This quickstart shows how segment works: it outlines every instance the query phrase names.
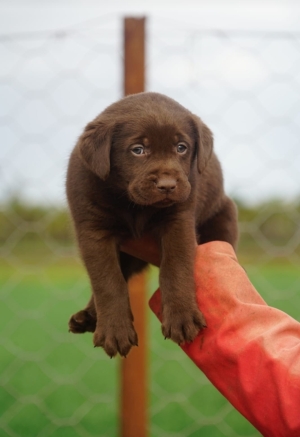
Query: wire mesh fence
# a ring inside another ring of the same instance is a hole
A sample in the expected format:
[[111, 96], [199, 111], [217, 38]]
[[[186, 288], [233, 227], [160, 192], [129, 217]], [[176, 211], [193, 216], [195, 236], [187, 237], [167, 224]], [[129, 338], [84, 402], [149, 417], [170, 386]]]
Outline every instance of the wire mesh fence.
[[[1, 412], [0, 435], [16, 437], [35, 436], [110, 436], [118, 434], [118, 360], [108, 360], [102, 351], [93, 349], [90, 335], [74, 336], [67, 332], [67, 318], [85, 304], [89, 293], [88, 280], [76, 254], [65, 208], [64, 181], [68, 155], [85, 124], [109, 104], [121, 97], [122, 21], [117, 17], [105, 17], [88, 24], [58, 32], [0, 36], [0, 138], [1, 186], [0, 237], [1, 325], [0, 356]], [[147, 52], [147, 89], [171, 96], [202, 117], [214, 132], [216, 149], [223, 166], [227, 190], [239, 203], [241, 239], [238, 255], [254, 283], [268, 303], [286, 311], [299, 321], [300, 301], [300, 115], [300, 34], [276, 33], [200, 31], [157, 19], [148, 20]], [[150, 436], [154, 437], [237, 436], [255, 436], [259, 435], [229, 404], [173, 343], [163, 340], [158, 322], [149, 313], [150, 333]], [[149, 272], [149, 294], [157, 285], [156, 270]]]

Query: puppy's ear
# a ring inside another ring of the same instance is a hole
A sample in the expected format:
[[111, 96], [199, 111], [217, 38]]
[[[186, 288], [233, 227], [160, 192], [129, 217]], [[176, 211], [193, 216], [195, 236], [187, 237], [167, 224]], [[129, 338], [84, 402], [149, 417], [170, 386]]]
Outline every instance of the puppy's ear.
[[213, 148], [213, 135], [211, 131], [202, 121], [197, 115], [193, 115], [193, 124], [195, 132], [197, 152], [197, 166], [199, 173], [203, 172], [211, 156]]
[[89, 169], [103, 180], [104, 180], [108, 177], [110, 170], [110, 153], [112, 138], [112, 127], [100, 120], [96, 120], [89, 123], [86, 127], [78, 142], [78, 148], [80, 156], [83, 162]]

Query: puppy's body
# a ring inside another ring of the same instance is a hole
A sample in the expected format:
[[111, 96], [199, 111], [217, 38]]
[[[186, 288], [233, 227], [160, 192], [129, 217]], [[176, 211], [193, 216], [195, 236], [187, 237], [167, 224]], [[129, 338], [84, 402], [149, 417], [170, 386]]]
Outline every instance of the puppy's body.
[[125, 356], [133, 345], [137, 345], [137, 337], [133, 326], [126, 282], [133, 273], [141, 271], [147, 264], [119, 251], [120, 243], [127, 238], [135, 238], [150, 232], [158, 241], [161, 251], [160, 282], [163, 307], [163, 333], [178, 343], [192, 340], [206, 323], [196, 304], [193, 275], [193, 269], [196, 240], [199, 244], [214, 240], [226, 241], [235, 246], [237, 239], [237, 218], [234, 203], [224, 194], [221, 167], [212, 149], [213, 143], [211, 132], [200, 119], [173, 100], [157, 93], [143, 93], [130, 96], [110, 106], [86, 127], [71, 156], [67, 175], [67, 194], [81, 253], [90, 277], [93, 294], [88, 306], [71, 318], [69, 325], [72, 332], [94, 331], [94, 346], [102, 346], [109, 355], [113, 356], [118, 352]]

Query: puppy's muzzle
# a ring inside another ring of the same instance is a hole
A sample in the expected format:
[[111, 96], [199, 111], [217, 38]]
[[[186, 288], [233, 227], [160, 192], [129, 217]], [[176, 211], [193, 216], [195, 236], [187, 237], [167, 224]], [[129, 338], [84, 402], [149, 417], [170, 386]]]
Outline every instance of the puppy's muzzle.
[[170, 194], [175, 191], [175, 190], [177, 186], [177, 181], [173, 178], [165, 178], [167, 177], [159, 179], [156, 183], [156, 187], [159, 193], [167, 195]]
[[166, 172], [159, 172], [159, 174], [158, 171], [140, 175], [131, 181], [128, 187], [128, 193], [131, 200], [137, 204], [144, 205], [154, 205], [158, 207], [168, 206], [174, 203], [179, 203], [185, 201], [188, 197], [190, 193], [191, 187], [187, 178], [183, 172], [181, 175], [179, 171]]

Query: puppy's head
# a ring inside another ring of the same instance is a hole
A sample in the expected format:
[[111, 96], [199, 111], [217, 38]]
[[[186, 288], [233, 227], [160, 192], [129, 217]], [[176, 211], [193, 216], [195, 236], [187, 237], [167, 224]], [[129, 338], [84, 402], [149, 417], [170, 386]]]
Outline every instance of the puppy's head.
[[192, 183], [197, 173], [203, 173], [212, 152], [213, 140], [211, 132], [201, 120], [172, 99], [156, 93], [142, 93], [129, 96], [110, 106], [92, 122], [88, 124], [78, 143], [79, 152], [82, 160], [86, 166], [102, 180], [106, 180], [109, 185], [136, 204], [163, 207], [176, 203], [184, 202], [190, 195]]

